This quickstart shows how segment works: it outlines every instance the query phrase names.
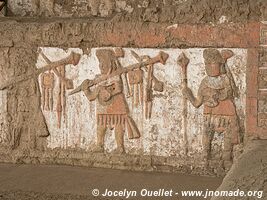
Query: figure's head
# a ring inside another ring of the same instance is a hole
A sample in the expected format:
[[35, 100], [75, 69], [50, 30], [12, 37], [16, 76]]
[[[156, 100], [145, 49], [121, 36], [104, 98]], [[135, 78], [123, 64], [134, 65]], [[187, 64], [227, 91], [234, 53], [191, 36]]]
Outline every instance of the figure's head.
[[111, 49], [99, 49], [97, 50], [96, 51], [96, 57], [98, 58], [99, 62], [99, 67], [102, 75], [103, 74], [109, 74], [115, 71], [119, 67], [118, 65], [117, 58], [114, 51]]
[[215, 77], [221, 75], [221, 71], [222, 67], [223, 66], [225, 61], [224, 60], [219, 50], [210, 48], [209, 49], [205, 49], [203, 52], [203, 56], [205, 61], [205, 66], [206, 72], [208, 76]]
[[121, 58], [125, 56], [125, 52], [124, 51], [121, 47], [118, 47], [114, 49], [115, 56], [118, 58]]

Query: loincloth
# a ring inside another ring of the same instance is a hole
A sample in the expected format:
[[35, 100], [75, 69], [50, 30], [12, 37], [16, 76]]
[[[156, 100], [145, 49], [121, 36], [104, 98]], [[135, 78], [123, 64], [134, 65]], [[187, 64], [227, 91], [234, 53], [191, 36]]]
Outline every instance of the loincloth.
[[97, 125], [99, 126], [103, 126], [109, 128], [115, 128], [116, 126], [120, 126], [125, 130], [127, 129], [128, 134], [128, 138], [131, 139], [140, 138], [140, 134], [139, 130], [136, 125], [134, 121], [131, 117], [126, 114], [97, 114]]
[[237, 116], [228, 116], [220, 115], [204, 114], [204, 122], [205, 128], [213, 132], [223, 133], [227, 135], [225, 136], [231, 137], [233, 145], [234, 144], [238, 144], [240, 140], [240, 129], [239, 122]]

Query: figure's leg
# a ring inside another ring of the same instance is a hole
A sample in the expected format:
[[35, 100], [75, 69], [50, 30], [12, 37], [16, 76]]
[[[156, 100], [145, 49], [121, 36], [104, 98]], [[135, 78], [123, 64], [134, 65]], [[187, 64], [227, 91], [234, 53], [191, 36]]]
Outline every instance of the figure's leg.
[[50, 111], [53, 112], [53, 88], [50, 88], [49, 91], [49, 103]]
[[211, 130], [209, 129], [205, 129], [208, 131], [206, 132], [204, 132], [203, 135], [202, 139], [203, 143], [204, 157], [205, 160], [210, 160], [211, 158], [211, 147], [214, 134], [215, 133]]
[[232, 132], [230, 128], [231, 127], [228, 127], [225, 132], [224, 135], [224, 142], [223, 157], [224, 165], [225, 169], [230, 169], [230, 168], [232, 164], [232, 153], [233, 149], [232, 138]]
[[223, 156], [223, 160], [231, 161], [232, 159], [232, 154], [233, 146], [231, 140], [231, 136], [229, 132], [229, 130], [227, 130], [224, 135], [224, 145]]
[[204, 158], [205, 160], [209, 160], [211, 157], [211, 146], [214, 134], [214, 130], [211, 123], [210, 122], [210, 117], [205, 117], [205, 119], [204, 123], [202, 139], [203, 149], [204, 153], [203, 151]]
[[97, 141], [96, 145], [93, 149], [93, 152], [104, 152], [104, 144], [106, 129], [106, 127], [102, 125], [98, 125], [97, 128]]
[[14, 149], [18, 148], [21, 144], [21, 136], [23, 129], [23, 124], [24, 118], [23, 120], [23, 115], [20, 111], [19, 113], [18, 111], [17, 122], [13, 130], [12, 145], [12, 149]]
[[45, 90], [45, 110], [48, 111], [50, 110], [49, 105], [49, 90], [47, 87]]
[[125, 152], [124, 145], [124, 130], [122, 125], [116, 125], [115, 128], [115, 137], [117, 145], [117, 149], [113, 152], [115, 153], [119, 153], [120, 154]]
[[13, 132], [12, 145], [12, 149], [16, 149], [20, 144], [20, 140], [22, 131], [22, 128], [20, 124], [18, 125], [16, 125], [18, 126], [14, 128]]
[[46, 93], [45, 87], [42, 86], [42, 91], [41, 102], [42, 108], [44, 111], [45, 108], [45, 103], [46, 95], [45, 91]]

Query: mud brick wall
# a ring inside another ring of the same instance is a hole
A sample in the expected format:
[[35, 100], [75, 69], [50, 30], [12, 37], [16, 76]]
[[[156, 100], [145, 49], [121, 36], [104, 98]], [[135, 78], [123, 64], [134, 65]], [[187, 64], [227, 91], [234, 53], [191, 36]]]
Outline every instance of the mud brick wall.
[[252, 66], [250, 70], [247, 74], [248, 80], [247, 84], [249, 84], [248, 90], [247, 111], [247, 122], [248, 136], [254, 138], [266, 139], [266, 100], [265, 102], [266, 96], [266, 60], [265, 46], [266, 44], [266, 24], [264, 20], [260, 24], [260, 33], [259, 48], [251, 50], [251, 58], [249, 59]]
[[69, 17], [101, 17], [110, 18], [117, 17], [133, 21], [157, 22], [184, 23], [204, 23], [229, 21], [228, 22], [234, 21], [237, 22], [251, 20], [257, 21], [266, 16], [266, 2], [263, 0], [238, 0], [234, 1], [198, 0], [137, 0], [134, 1], [128, 0], [76, 0], [72, 1], [60, 0], [49, 0], [45, 1], [37, 0], [9, 0], [8, 13], [9, 16], [46, 16]]
[[265, 46], [267, 43], [266, 38], [267, 40], [267, 28], [265, 23], [263, 22], [262, 21], [261, 28], [261, 36], [260, 34], [261, 40], [260, 42], [261, 46], [260, 60], [259, 67], [259, 71], [258, 84], [259, 92], [258, 96], [259, 100], [258, 105], [258, 122], [259, 126], [263, 127], [266, 126], [267, 120], [267, 114], [266, 116], [267, 111], [266, 109], [267, 103], [266, 99], [267, 95], [267, 78], [266, 80], [267, 72], [267, 67], [266, 60], [267, 62], [266, 51], [266, 46]]
[[[188, 83], [196, 95], [199, 84], [205, 73], [203, 54], [204, 50], [211, 47], [219, 50], [230, 49], [236, 54], [228, 63], [238, 87], [241, 91], [241, 97], [236, 100], [240, 121], [240, 132], [244, 142], [250, 139], [266, 139], [266, 80], [265, 51], [266, 40], [265, 23], [259, 21], [265, 18], [265, 10], [264, 1], [217, 1], [213, 2], [199, 1], [103, 1], [96, 7], [93, 1], [75, 1], [71, 3], [64, 1], [48, 1], [44, 4], [37, 1], [19, 1], [14, 2], [10, 0], [9, 15], [14, 17], [0, 18], [0, 66], [1, 74], [0, 79], [2, 84], [22, 76], [30, 76], [45, 65], [45, 61], [40, 54], [40, 48], [51, 61], [56, 61], [69, 55], [71, 51], [81, 53], [82, 61], [77, 66], [77, 71], [66, 71], [68, 78], [73, 78], [75, 87], [79, 85], [86, 76], [69, 76], [80, 72], [78, 68], [93, 69], [89, 76], [99, 74], [98, 61], [94, 52], [99, 49], [113, 49], [117, 47], [122, 47], [126, 53], [126, 57], [119, 60], [125, 65], [137, 62], [130, 54], [130, 50], [149, 55], [153, 58], [160, 50], [168, 53], [170, 57], [166, 65], [171, 65], [173, 70], [163, 71], [164, 66], [157, 66], [155, 74], [160, 79], [168, 86], [165, 93], [157, 96], [162, 104], [170, 105], [174, 113], [173, 119], [182, 118], [182, 110], [176, 110], [182, 101], [181, 82], [182, 78], [181, 69], [176, 60], [181, 52], [185, 52], [191, 61], [188, 68]], [[74, 142], [66, 144], [66, 135], [57, 132], [56, 111], [53, 116], [42, 109], [41, 100], [43, 94], [39, 75], [26, 81], [15, 84], [0, 92], [0, 117], [1, 121], [0, 152], [0, 158], [2, 162], [58, 164], [63, 164], [138, 170], [171, 171], [210, 175], [223, 175], [227, 169], [224, 165], [221, 157], [223, 144], [221, 137], [216, 138], [217, 143], [213, 147], [213, 151], [217, 152], [207, 165], [200, 156], [203, 152], [202, 141], [202, 108], [197, 109], [189, 105], [189, 118], [197, 113], [200, 117], [197, 124], [192, 117], [188, 131], [189, 137], [189, 153], [185, 152], [183, 141], [183, 129], [174, 133], [172, 139], [170, 133], [153, 129], [151, 133], [146, 131], [146, 125], [141, 129], [142, 123], [137, 123], [142, 133], [141, 139], [134, 143], [126, 143], [126, 154], [120, 155], [109, 153], [114, 146], [114, 139], [109, 135], [106, 139], [108, 152], [104, 153], [94, 153], [88, 150], [96, 136], [96, 126], [92, 124], [91, 131], [89, 125], [84, 126], [85, 139], [79, 138], [79, 132], [72, 135]], [[85, 96], [81, 96], [82, 101], [75, 101], [94, 110], [94, 104], [87, 102]], [[160, 107], [153, 109], [152, 120], [147, 122], [149, 126], [157, 123], [156, 114]], [[243, 144], [234, 146], [234, 160], [241, 153]], [[52, 16], [49, 18], [24, 18], [20, 16]], [[163, 136], [168, 135], [160, 142], [154, 139]], [[177, 126], [169, 127], [172, 131], [183, 124]], [[154, 149], [146, 150], [153, 143]], [[85, 124], [77, 121], [77, 126]], [[73, 17], [64, 20], [60, 17]], [[95, 120], [93, 114], [89, 120]], [[173, 76], [168, 80], [168, 73]], [[143, 137], [150, 141], [145, 143]], [[55, 141], [62, 136], [60, 142]], [[85, 141], [84, 145], [80, 145], [81, 141]], [[133, 148], [138, 143], [137, 150]], [[136, 121], [141, 121], [137, 116]], [[174, 91], [174, 95], [168, 91]], [[167, 117], [171, 113], [165, 113]]]

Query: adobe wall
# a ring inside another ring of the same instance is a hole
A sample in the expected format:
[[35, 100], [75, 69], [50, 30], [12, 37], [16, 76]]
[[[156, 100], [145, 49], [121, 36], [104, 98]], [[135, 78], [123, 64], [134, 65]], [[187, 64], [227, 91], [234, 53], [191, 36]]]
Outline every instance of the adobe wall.
[[8, 13], [9, 16], [45, 16], [68, 17], [99, 17], [112, 18], [115, 16], [122, 18], [127, 21], [141, 21], [159, 23], [159, 22], [178, 23], [209, 23], [211, 22], [216, 23], [220, 21], [238, 21], [259, 20], [263, 17], [266, 17], [266, 2], [263, 0], [240, 0], [232, 1], [194, 0], [157, 0], [153, 1], [149, 0], [137, 0], [133, 1], [127, 0], [76, 0], [72, 1], [56, 0], [40, 1], [42, 0], [9, 0]]
[[[63, 164], [135, 170], [184, 172], [195, 174], [223, 176], [229, 168], [224, 161], [223, 154], [225, 134], [215, 133], [211, 148], [211, 158], [206, 163], [203, 158], [205, 125], [204, 107], [196, 108], [183, 95], [183, 70], [177, 61], [182, 52], [190, 60], [187, 68], [188, 86], [196, 97], [201, 82], [206, 76], [203, 52], [209, 48], [218, 49], [221, 53], [225, 50], [231, 50], [233, 55], [226, 63], [236, 86], [237, 94], [233, 101], [237, 112], [239, 144], [234, 145], [232, 157], [234, 161], [242, 151], [247, 140], [256, 139], [266, 139], [266, 80], [265, 52], [264, 48], [266, 43], [265, 24], [260, 22], [265, 16], [264, 3], [252, 1], [217, 1], [213, 2], [203, 1], [154, 1], [150, 3], [146, 1], [117, 1], [103, 2], [94, 10], [94, 2], [76, 1], [72, 4], [60, 1], [49, 2], [43, 5], [37, 1], [23, 1], [14, 3], [10, 0], [8, 14], [13, 17], [0, 18], [0, 54], [1, 86], [8, 85], [0, 94], [0, 106], [1, 132], [0, 137], [2, 162], [54, 164]], [[120, 93], [125, 100], [123, 107], [120, 102], [112, 111], [113, 115], [109, 118], [104, 117], [111, 125], [105, 137], [104, 153], [93, 152], [97, 136], [96, 131], [102, 125], [99, 121], [99, 99], [90, 103], [82, 91], [69, 97], [70, 89], [60, 89], [61, 79], [53, 70], [53, 81], [52, 101], [43, 87], [42, 77], [38, 71], [48, 64], [66, 58], [73, 52], [81, 55], [79, 62], [74, 65], [66, 63], [64, 77], [71, 80], [75, 89], [86, 79], [93, 79], [99, 75], [102, 61], [96, 56], [96, 52], [105, 49], [114, 52], [119, 46], [125, 54], [117, 59], [124, 68], [139, 61], [134, 52], [139, 56], [156, 57], [161, 51], [169, 56], [165, 63], [154, 63], [154, 76], [165, 86], [163, 91], [153, 90], [151, 118], [146, 118], [145, 102], [146, 88], [148, 84], [148, 72], [143, 68], [142, 84], [128, 84], [127, 80], [122, 81], [123, 89]], [[125, 131], [124, 141], [125, 153], [119, 154], [113, 151], [117, 148], [113, 124], [119, 124], [117, 116], [126, 116], [122, 108], [128, 107], [127, 116], [131, 117], [141, 137], [134, 139], [128, 139], [129, 130]], [[225, 130], [228, 126], [224, 118], [214, 119], [213, 123]], [[140, 101], [135, 104], [136, 95], [128, 95], [127, 86], [132, 87]], [[43, 16], [53, 16], [50, 18], [43, 18]], [[16, 83], [20, 79], [26, 80]], [[47, 108], [48, 103], [51, 108]]]

